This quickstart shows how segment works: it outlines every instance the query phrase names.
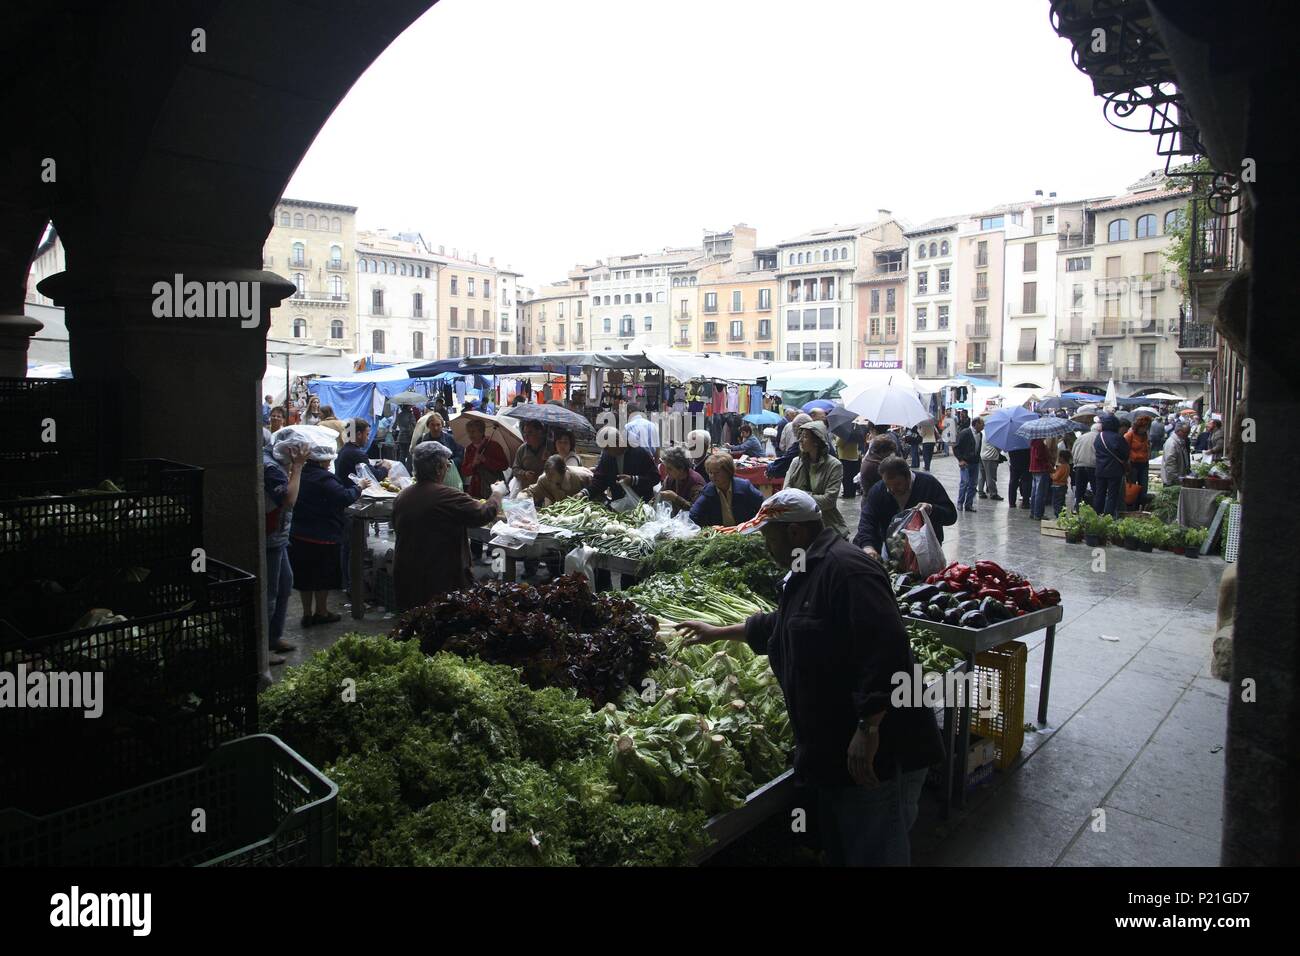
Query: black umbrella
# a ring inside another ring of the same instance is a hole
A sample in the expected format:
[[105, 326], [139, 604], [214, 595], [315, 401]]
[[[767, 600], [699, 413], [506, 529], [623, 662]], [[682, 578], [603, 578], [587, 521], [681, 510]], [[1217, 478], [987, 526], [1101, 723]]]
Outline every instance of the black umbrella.
[[1054, 410], [1063, 408], [1068, 409], [1072, 409], [1080, 403], [1071, 400], [1053, 396], [1037, 403], [1037, 409], [1041, 411], [1046, 410]]
[[838, 406], [828, 412], [825, 422], [830, 432], [845, 438], [851, 437], [855, 422], [859, 414], [843, 406]]
[[581, 415], [554, 403], [542, 404], [526, 403], [514, 407], [503, 413], [507, 416], [527, 421], [537, 422], [547, 426], [571, 430], [579, 437], [594, 437], [595, 430], [589, 421]]

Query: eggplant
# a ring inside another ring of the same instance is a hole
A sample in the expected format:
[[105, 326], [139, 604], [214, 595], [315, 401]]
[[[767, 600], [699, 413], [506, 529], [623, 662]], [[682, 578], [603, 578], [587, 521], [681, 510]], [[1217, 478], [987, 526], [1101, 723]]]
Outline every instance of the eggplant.
[[914, 616], [919, 615], [923, 617], [925, 616], [925, 609], [926, 605], [923, 602], [917, 601], [909, 603], [909, 613]]
[[944, 623], [952, 625], [959, 625], [960, 620], [964, 612], [954, 607], [945, 611], [943, 618]]
[[893, 583], [896, 590], [902, 592], [921, 583], [917, 575], [910, 573], [902, 573], [895, 576]]
[[994, 598], [990, 597], [980, 602], [978, 610], [991, 622], [996, 623], [1009, 619], [1013, 614], [1001, 602]]
[[972, 610], [963, 614], [959, 622], [960, 626], [977, 629], [981, 629], [989, 626], [989, 622], [983, 613], [977, 610]]
[[938, 622], [943, 620], [944, 616], [944, 609], [936, 604], [928, 604], [925, 609], [926, 616], [931, 620]]
[[955, 606], [964, 613], [975, 611], [980, 609], [980, 601], [969, 599], [964, 601], [961, 601]]
[[907, 603], [918, 602], [925, 603], [938, 594], [941, 593], [935, 585], [920, 585], [910, 589], [902, 596], [902, 600], [909, 602]]

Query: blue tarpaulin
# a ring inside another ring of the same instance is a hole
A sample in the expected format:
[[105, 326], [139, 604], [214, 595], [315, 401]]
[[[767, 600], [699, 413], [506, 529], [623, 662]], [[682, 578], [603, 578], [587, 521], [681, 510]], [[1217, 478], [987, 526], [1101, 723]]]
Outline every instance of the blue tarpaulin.
[[382, 369], [376, 369], [347, 376], [318, 378], [308, 384], [309, 391], [320, 399], [321, 404], [332, 406], [338, 419], [361, 418], [369, 422], [373, 428], [375, 420], [374, 409], [375, 394], [390, 396], [409, 390], [420, 391], [423, 379], [412, 379], [408, 373], [410, 369], [425, 363], [406, 363]]

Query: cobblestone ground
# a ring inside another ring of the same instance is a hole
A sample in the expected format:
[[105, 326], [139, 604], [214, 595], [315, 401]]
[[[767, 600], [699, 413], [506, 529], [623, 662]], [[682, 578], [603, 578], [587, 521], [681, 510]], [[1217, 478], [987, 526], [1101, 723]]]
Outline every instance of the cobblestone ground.
[[[1061, 593], [1065, 617], [1058, 627], [1047, 725], [1027, 733], [1019, 761], [969, 793], [966, 807], [944, 822], [929, 791], [913, 834], [916, 865], [1110, 866], [1199, 866], [1219, 863], [1227, 685], [1211, 676], [1209, 660], [1222, 560], [1107, 548], [1105, 572], [1093, 572], [1091, 549], [1042, 534], [1024, 509], [1009, 510], [1004, 502], [977, 500], [976, 509], [946, 531], [945, 551], [950, 560], [991, 559]], [[300, 629], [301, 607], [295, 594], [285, 638], [299, 647], [286, 657], [291, 665], [350, 631], [381, 633], [392, 627], [392, 617], [372, 607], [363, 620]], [[1024, 714], [1031, 723], [1037, 714], [1043, 633], [1030, 636]], [[955, 500], [958, 474], [951, 457], [935, 458], [932, 468]], [[839, 502], [850, 528], [856, 527], [861, 498]], [[391, 537], [371, 538], [376, 554], [391, 546]], [[490, 570], [480, 563], [475, 575], [486, 578]], [[331, 608], [345, 614], [339, 594]]]

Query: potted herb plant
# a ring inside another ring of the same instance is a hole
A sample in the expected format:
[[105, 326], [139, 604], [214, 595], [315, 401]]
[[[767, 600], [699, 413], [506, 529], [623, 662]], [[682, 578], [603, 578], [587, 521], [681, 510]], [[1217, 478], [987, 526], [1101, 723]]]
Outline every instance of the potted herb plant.
[[1057, 526], [1064, 532], [1067, 543], [1078, 543], [1082, 540], [1083, 534], [1079, 518], [1066, 508], [1057, 518]]
[[1078, 521], [1084, 537], [1085, 543], [1090, 547], [1096, 547], [1102, 542], [1100, 537], [1102, 530], [1100, 517], [1090, 505], [1084, 504], [1079, 507]]
[[1145, 553], [1151, 553], [1156, 544], [1161, 540], [1162, 534], [1161, 528], [1150, 520], [1138, 522], [1136, 533], [1139, 549]]
[[1200, 554], [1200, 550], [1208, 535], [1207, 529], [1197, 528], [1188, 528], [1184, 530], [1184, 538], [1185, 556], [1189, 558], [1199, 558]]
[[1114, 531], [1124, 548], [1131, 550], [1137, 550], [1138, 544], [1136, 523], [1133, 519], [1125, 518], [1115, 523]]
[[1175, 525], [1169, 525], [1166, 531], [1166, 540], [1168, 549], [1175, 554], [1182, 555], [1184, 552], [1184, 530], [1181, 526]]

